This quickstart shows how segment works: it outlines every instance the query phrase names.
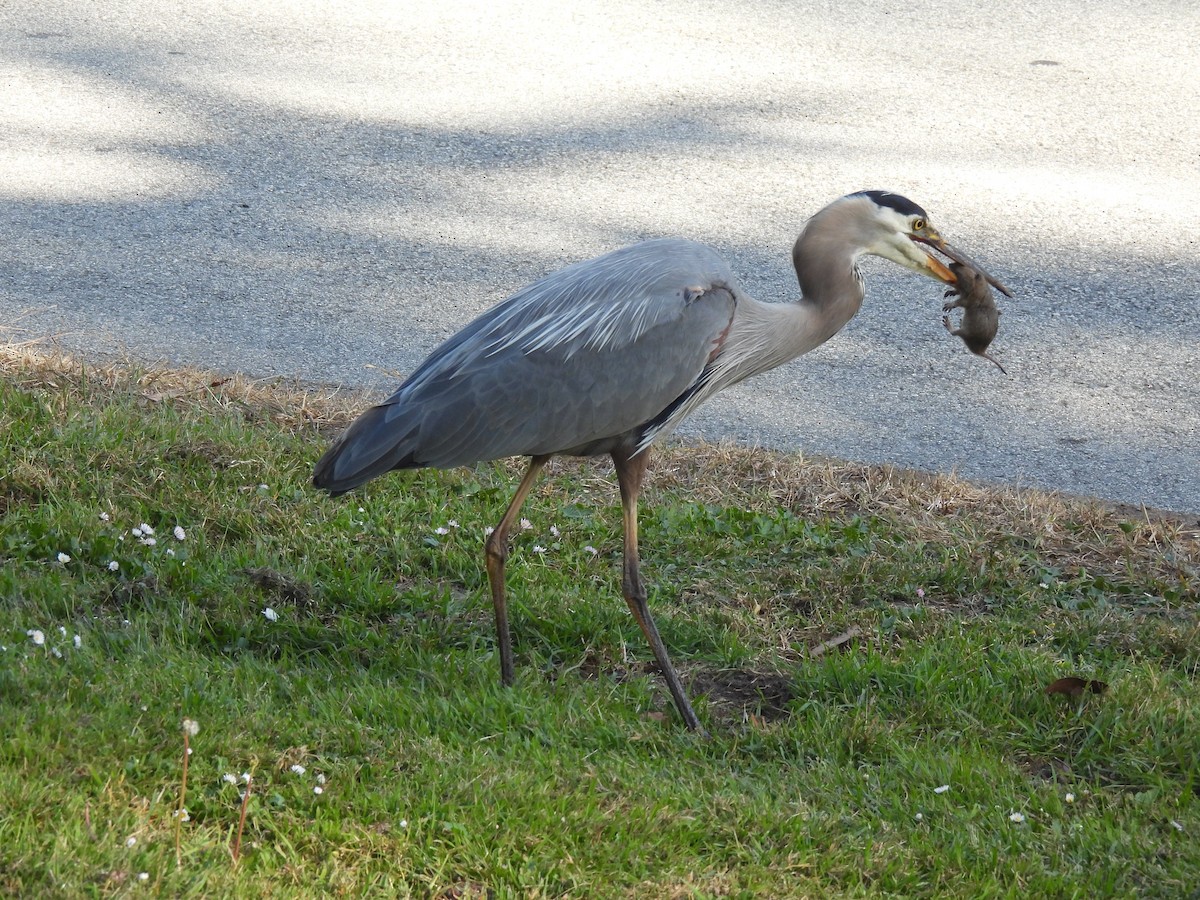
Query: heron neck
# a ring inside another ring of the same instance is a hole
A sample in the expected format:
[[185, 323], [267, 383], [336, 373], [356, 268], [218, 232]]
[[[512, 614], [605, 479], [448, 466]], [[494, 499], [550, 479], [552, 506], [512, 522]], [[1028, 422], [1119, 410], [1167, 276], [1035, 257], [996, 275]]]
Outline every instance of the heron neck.
[[714, 380], [714, 390], [776, 367], [818, 347], [839, 331], [860, 309], [864, 295], [863, 284], [857, 270], [855, 254], [821, 238], [820, 231], [807, 228], [796, 242], [793, 251], [793, 260], [802, 295], [794, 301], [766, 303], [744, 296], [739, 298], [738, 314], [726, 341], [718, 378]]
[[865, 288], [858, 267], [858, 252], [843, 241], [828, 237], [832, 229], [812, 227], [816, 219], [798, 237], [793, 249], [793, 263], [802, 295], [797, 305], [808, 310], [811, 326], [820, 337], [816, 345], [822, 343], [842, 328], [860, 310], [865, 294]]

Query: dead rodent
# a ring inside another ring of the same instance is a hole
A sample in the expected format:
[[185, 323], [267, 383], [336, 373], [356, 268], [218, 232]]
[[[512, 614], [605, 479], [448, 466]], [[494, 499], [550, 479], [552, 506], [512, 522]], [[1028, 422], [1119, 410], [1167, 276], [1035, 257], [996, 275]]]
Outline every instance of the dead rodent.
[[[992, 362], [1006, 374], [1004, 367], [986, 351], [998, 331], [1000, 312], [995, 303], [991, 290], [984, 276], [974, 269], [955, 261], [950, 266], [956, 277], [956, 283], [946, 291], [944, 296], [957, 298], [943, 305], [943, 324], [952, 335], [960, 337], [971, 352]], [[951, 325], [948, 313], [956, 307], [963, 309], [963, 316], [957, 330]]]

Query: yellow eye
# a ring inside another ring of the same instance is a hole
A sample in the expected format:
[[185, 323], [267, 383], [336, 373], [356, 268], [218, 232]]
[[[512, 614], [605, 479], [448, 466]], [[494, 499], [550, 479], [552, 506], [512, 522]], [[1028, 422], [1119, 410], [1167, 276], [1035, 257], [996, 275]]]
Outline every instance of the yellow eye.
[[913, 231], [921, 231], [925, 229], [926, 225], [925, 219], [918, 218], [913, 221], [912, 226]]

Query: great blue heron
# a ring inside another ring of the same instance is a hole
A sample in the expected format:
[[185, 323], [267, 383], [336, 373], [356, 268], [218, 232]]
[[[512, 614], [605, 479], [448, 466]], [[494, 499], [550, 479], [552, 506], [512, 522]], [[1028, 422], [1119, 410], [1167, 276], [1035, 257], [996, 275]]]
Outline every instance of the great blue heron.
[[649, 611], [638, 558], [637, 503], [652, 444], [669, 434], [689, 413], [718, 391], [790, 360], [822, 344], [844, 326], [860, 309], [866, 289], [857, 263], [867, 253], [952, 285], [956, 275], [918, 245], [930, 245], [955, 261], [975, 265], [941, 238], [922, 208], [899, 194], [866, 190], [840, 198], [812, 216], [797, 238], [791, 255], [802, 294], [795, 302], [763, 303], [745, 294], [725, 261], [710, 247], [682, 239], [648, 240], [554, 272], [491, 308], [437, 348], [386, 401], [365, 411], [315, 465], [314, 485], [338, 496], [390, 470], [423, 467], [447, 468], [516, 455], [532, 459], [505, 513], [485, 544], [486, 566], [495, 613], [502, 681], [512, 683], [514, 667], [505, 598], [505, 567], [509, 532], [538, 474], [553, 455], [612, 455], [622, 501], [624, 534], [623, 595], [651, 647], [677, 707], [689, 729], [702, 730]]

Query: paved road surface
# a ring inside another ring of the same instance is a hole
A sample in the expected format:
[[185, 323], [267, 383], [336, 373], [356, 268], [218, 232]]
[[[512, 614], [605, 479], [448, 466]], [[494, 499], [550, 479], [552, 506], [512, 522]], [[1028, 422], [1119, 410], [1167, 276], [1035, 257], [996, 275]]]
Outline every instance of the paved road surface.
[[1014, 288], [994, 350], [1011, 376], [970, 355], [941, 329], [939, 287], [879, 263], [870, 266], [868, 300], [861, 315], [821, 350], [714, 400], [684, 432], [963, 474], [977, 479], [1049, 487], [1200, 513], [1200, 6], [1190, 2], [881, 4], [864, 2], [520, 2], [440, 3], [43, 1], [0, 6], [0, 320], [14, 338], [53, 334], [81, 349], [121, 349], [137, 357], [384, 389], [471, 316], [543, 272], [647, 236], [682, 235], [710, 242], [729, 256], [748, 289], [763, 299], [794, 296], [787, 251], [803, 219], [834, 197], [864, 187], [896, 190], [924, 205], [944, 232]]

